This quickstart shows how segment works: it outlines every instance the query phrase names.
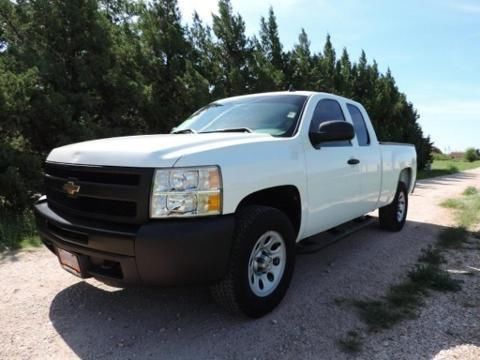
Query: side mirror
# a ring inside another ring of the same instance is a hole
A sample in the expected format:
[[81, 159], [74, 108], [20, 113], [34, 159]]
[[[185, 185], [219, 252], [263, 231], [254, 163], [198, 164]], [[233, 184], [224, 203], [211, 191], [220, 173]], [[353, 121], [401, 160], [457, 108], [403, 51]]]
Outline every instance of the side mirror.
[[334, 121], [328, 121], [321, 123], [317, 131], [313, 132], [309, 134], [312, 144], [317, 145], [323, 142], [334, 141], [342, 141], [349, 140], [353, 139], [354, 135], [354, 128], [349, 122], [340, 120], [336, 120]]

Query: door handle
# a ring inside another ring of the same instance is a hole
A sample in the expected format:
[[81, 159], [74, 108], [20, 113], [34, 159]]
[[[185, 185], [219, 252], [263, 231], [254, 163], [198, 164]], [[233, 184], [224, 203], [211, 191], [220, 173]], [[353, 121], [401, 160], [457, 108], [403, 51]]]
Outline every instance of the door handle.
[[350, 159], [346, 162], [350, 165], [355, 165], [360, 163], [360, 160], [353, 158]]

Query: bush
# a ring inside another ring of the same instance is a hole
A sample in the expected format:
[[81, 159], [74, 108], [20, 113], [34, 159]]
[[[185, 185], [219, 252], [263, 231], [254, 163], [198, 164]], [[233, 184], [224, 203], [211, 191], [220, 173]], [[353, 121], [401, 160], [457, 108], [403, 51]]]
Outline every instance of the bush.
[[31, 206], [33, 202], [33, 195], [40, 190], [42, 178], [41, 163], [39, 156], [27, 152], [23, 152], [6, 143], [0, 144], [0, 210], [11, 210], [20, 213]]
[[468, 148], [466, 151], [464, 156], [466, 161], [472, 162], [480, 159], [479, 155], [476, 149], [472, 148]]
[[0, 208], [0, 252], [7, 250], [15, 250], [23, 247], [38, 246], [41, 244], [40, 239], [37, 234], [34, 217], [31, 209], [20, 213], [2, 210]]

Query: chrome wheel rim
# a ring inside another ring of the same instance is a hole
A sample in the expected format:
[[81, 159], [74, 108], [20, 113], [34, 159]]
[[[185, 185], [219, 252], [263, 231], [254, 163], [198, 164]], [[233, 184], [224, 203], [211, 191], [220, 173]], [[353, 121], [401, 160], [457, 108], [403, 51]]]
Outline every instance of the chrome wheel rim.
[[264, 297], [269, 295], [275, 290], [282, 279], [286, 263], [286, 248], [284, 239], [277, 231], [268, 231], [257, 239], [250, 255], [248, 266], [248, 280], [250, 288], [254, 294], [260, 297]]
[[400, 192], [398, 197], [397, 214], [397, 221], [399, 222], [403, 221], [404, 215], [405, 217], [406, 203], [406, 198], [403, 192]]

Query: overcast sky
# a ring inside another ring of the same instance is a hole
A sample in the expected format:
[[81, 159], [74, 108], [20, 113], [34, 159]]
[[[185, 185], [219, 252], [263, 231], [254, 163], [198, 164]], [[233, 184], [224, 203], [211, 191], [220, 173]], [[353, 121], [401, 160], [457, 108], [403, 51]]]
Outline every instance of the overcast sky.
[[[480, 0], [396, 0], [284, 0], [280, 1], [250, 0], [232, 0], [234, 11], [240, 13], [245, 20], [248, 34], [257, 34], [260, 17], [267, 14], [269, 6], [273, 6], [280, 29], [280, 36], [285, 48], [290, 49], [296, 41], [302, 27], [306, 29], [314, 51], [322, 50], [327, 32], [331, 34], [333, 43], [339, 53], [345, 46], [353, 58], [358, 58], [361, 48], [365, 50], [369, 60], [376, 59], [382, 72], [390, 67], [401, 91], [405, 92], [419, 112], [422, 128], [442, 150], [462, 150], [469, 146], [480, 148]], [[189, 21], [195, 9], [205, 21], [211, 23], [211, 13], [216, 12], [217, 0], [180, 0], [179, 4], [185, 21]]]

